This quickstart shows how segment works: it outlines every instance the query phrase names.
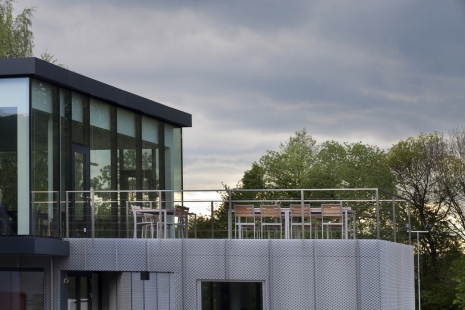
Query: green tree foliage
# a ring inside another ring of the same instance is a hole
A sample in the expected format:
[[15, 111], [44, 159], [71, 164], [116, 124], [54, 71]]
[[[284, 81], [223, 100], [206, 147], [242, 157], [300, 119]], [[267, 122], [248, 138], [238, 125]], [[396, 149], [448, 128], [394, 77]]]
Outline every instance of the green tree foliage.
[[[388, 155], [388, 162], [396, 178], [397, 185], [400, 195], [408, 198], [412, 204], [412, 228], [419, 231], [428, 223], [434, 224], [434, 229], [421, 237], [419, 250], [422, 255], [420, 266], [422, 282], [422, 306], [426, 309], [457, 309], [457, 305], [463, 308], [460, 292], [464, 274], [459, 272], [459, 264], [463, 259], [456, 261], [454, 269], [450, 269], [451, 261], [461, 255], [463, 245], [465, 224], [463, 211], [464, 201], [464, 178], [465, 131], [456, 129], [448, 136], [436, 132], [431, 134], [420, 133], [417, 137], [413, 137], [400, 141], [391, 148]], [[452, 278], [457, 282], [458, 296], [453, 306], [455, 283]]]
[[463, 256], [453, 262], [451, 268], [453, 275], [452, 279], [457, 283], [455, 290], [455, 298], [453, 304], [457, 305], [459, 309], [465, 309], [465, 256]]
[[5, 0], [0, 5], [0, 58], [6, 58], [29, 57], [33, 56], [34, 41], [34, 37], [30, 28], [32, 25], [32, 19], [35, 8], [25, 8], [20, 14], [13, 18], [13, 0]]
[[279, 151], [267, 151], [267, 154], [261, 157], [258, 164], [254, 163], [256, 167], [258, 165], [264, 173], [263, 174], [264, 188], [301, 188], [305, 186], [316, 152], [316, 142], [304, 129], [297, 133], [286, 142], [280, 144]]
[[[253, 162], [250, 170], [245, 171], [243, 177], [237, 185], [237, 189], [249, 190], [254, 189], [308, 189], [312, 188], [325, 189], [364, 188], [381, 188], [391, 192], [395, 192], [395, 178], [387, 164], [385, 152], [377, 147], [358, 143], [340, 143], [333, 141], [328, 141], [318, 144], [314, 138], [304, 129], [297, 132], [286, 141], [279, 144], [279, 151], [268, 151], [257, 162]], [[269, 192], [253, 191], [233, 191], [231, 199], [236, 200], [291, 199], [300, 199], [300, 192], [296, 191]], [[373, 237], [376, 232], [376, 220], [374, 204], [354, 203], [353, 207], [357, 207], [357, 218], [364, 218], [364, 227], [358, 227], [359, 236]], [[331, 199], [343, 196], [347, 199], [373, 199], [374, 192], [352, 191], [327, 191], [307, 193], [305, 198]], [[229, 197], [225, 194], [222, 199], [226, 202], [221, 206], [216, 214], [215, 221], [227, 224], [227, 214]], [[392, 218], [392, 207], [380, 215], [386, 218]], [[385, 225], [393, 225], [389, 220]], [[392, 226], [388, 229], [392, 235]]]
[[449, 175], [450, 165], [453, 160], [450, 155], [447, 142], [444, 136], [440, 133], [426, 134], [421, 133], [417, 136], [399, 142], [390, 149], [388, 159], [389, 164], [397, 179], [397, 184], [400, 194], [412, 201], [413, 219], [412, 224], [415, 229], [422, 229], [427, 223], [434, 224], [434, 231], [426, 235], [424, 247], [429, 252], [435, 272], [438, 273], [438, 258], [441, 252], [455, 245], [456, 234], [450, 224], [452, 206], [450, 195], [450, 188], [454, 185]]
[[[0, 0], [0, 58], [10, 58], [33, 57], [34, 41], [34, 36], [31, 29], [33, 15], [36, 9], [35, 7], [25, 7], [22, 12], [15, 17], [13, 15], [14, 8], [13, 6], [14, 0]], [[45, 52], [41, 53], [40, 58], [45, 61], [55, 64], [57, 61], [52, 53], [47, 50]], [[67, 68], [64, 64], [56, 64], [62, 67]]]
[[265, 189], [276, 188], [282, 189], [319, 188], [381, 188], [393, 192], [395, 188], [395, 178], [387, 165], [385, 152], [376, 147], [359, 143], [341, 143], [334, 141], [327, 141], [318, 145], [314, 139], [304, 130], [297, 132], [285, 142], [280, 144], [279, 151], [267, 151], [266, 155], [262, 156], [258, 162], [254, 162], [251, 169], [246, 171], [238, 186], [240, 188], [261, 188]]

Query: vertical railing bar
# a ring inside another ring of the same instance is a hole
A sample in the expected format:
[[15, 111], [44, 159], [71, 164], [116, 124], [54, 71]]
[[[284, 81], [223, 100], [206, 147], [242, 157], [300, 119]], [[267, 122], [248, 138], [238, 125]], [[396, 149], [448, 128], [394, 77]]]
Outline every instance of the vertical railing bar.
[[408, 224], [409, 230], [408, 228], [409, 238], [409, 245], [411, 245], [411, 212], [410, 203], [408, 200], [407, 204], [408, 214]]
[[95, 237], [95, 212], [94, 197], [94, 193], [92, 189], [90, 193], [91, 195], [91, 238], [94, 239]]
[[231, 191], [232, 190], [228, 189], [229, 202], [228, 213], [228, 239], [232, 239], [232, 202]]
[[211, 201], [211, 229], [212, 239], [214, 239], [214, 203], [215, 202]]
[[32, 222], [30, 226], [30, 228], [32, 231], [33, 236], [37, 235], [36, 234], [36, 218], [35, 205], [34, 192], [31, 192], [31, 202], [32, 218]]
[[69, 193], [70, 192], [66, 191], [66, 207], [65, 214], [66, 220], [65, 218], [66, 228], [66, 238], [69, 238]]
[[125, 209], [126, 215], [126, 238], [129, 238], [129, 216], [128, 201], [126, 201], [126, 205]]
[[[304, 226], [305, 228], [304, 220], [305, 222], [304, 215], [304, 191], [302, 188], [301, 193], [301, 222], [302, 239], [305, 239], [304, 232]], [[311, 240], [312, 229], [310, 225], [310, 238]], [[310, 216], [311, 211], [309, 208], [310, 223], [311, 221], [311, 214]], [[292, 224], [291, 227], [292, 229]]]
[[395, 196], [392, 196], [392, 200], [393, 216], [393, 235], [394, 243], [396, 243], [396, 219], [395, 200]]
[[377, 188], [376, 191], [376, 211], [377, 229], [377, 239], [380, 240], [380, 220], [379, 203], [379, 193]]

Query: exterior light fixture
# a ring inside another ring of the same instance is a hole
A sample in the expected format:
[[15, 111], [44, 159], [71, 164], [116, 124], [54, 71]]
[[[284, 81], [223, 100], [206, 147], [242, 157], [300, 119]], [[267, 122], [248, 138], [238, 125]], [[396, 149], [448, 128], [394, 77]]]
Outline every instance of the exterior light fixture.
[[140, 280], [147, 281], [145, 280], [150, 280], [150, 272], [146, 271], [141, 271], [140, 274]]

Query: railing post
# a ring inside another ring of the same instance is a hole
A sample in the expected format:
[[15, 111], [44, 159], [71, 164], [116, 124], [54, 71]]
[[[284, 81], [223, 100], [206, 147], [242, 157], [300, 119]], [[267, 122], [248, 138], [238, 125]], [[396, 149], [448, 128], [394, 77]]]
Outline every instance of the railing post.
[[380, 240], [380, 220], [379, 203], [379, 193], [377, 188], [376, 191], [376, 211], [377, 229], [377, 239]]
[[[304, 230], [305, 225], [304, 224], [304, 191], [302, 188], [301, 193], [301, 227], [302, 239], [305, 239]], [[312, 239], [312, 228], [310, 225], [310, 239]], [[311, 211], [309, 208], [308, 212], [309, 210], [310, 223], [311, 221]], [[291, 234], [292, 232], [292, 224], [291, 226]], [[289, 237], [292, 238], [292, 237], [293, 236]]]
[[90, 193], [91, 195], [91, 231], [91, 238], [94, 239], [95, 237], [95, 213], [94, 196], [94, 192], [92, 189]]
[[211, 229], [212, 239], [214, 239], [214, 203], [215, 202], [211, 201]]
[[409, 245], [411, 245], [411, 214], [410, 203], [408, 200], [407, 204], [408, 214], [408, 223], [409, 231], [408, 229], [409, 237], [408, 235], [409, 239]]
[[[30, 224], [31, 235], [35, 236], [35, 227], [37, 226], [36, 222], [36, 218], [35, 213], [36, 215], [35, 208], [34, 192], [31, 192], [30, 195], [31, 206], [32, 214], [32, 220]], [[1, 204], [1, 199], [0, 202]]]
[[393, 216], [393, 237], [395, 243], [396, 241], [396, 215], [395, 210], [396, 212], [395, 207], [395, 196], [392, 196], [392, 200]]
[[228, 239], [232, 239], [232, 202], [231, 191], [232, 190], [228, 189], [229, 202], [228, 213]]
[[66, 232], [66, 238], [69, 238], [69, 193], [70, 192], [66, 191], [66, 207], [65, 214]]

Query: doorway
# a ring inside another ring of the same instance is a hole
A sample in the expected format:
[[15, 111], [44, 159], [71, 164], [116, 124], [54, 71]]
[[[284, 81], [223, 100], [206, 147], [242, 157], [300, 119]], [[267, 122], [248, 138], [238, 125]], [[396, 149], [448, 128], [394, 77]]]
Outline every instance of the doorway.
[[90, 152], [88, 147], [72, 144], [72, 191], [77, 191], [71, 195], [72, 204], [70, 210], [70, 237], [75, 238], [89, 238], [91, 233], [90, 194]]
[[99, 274], [90, 272], [68, 272], [66, 276], [68, 288], [67, 309], [70, 310], [84, 310], [101, 309], [100, 297], [100, 293]]

